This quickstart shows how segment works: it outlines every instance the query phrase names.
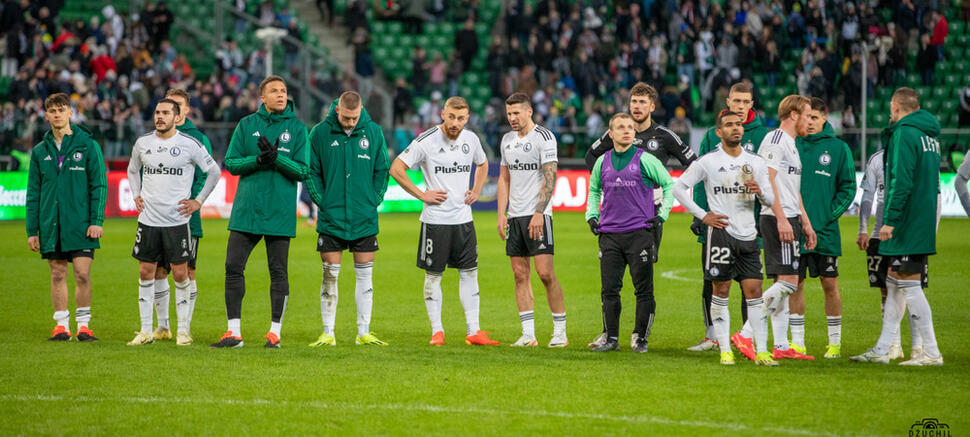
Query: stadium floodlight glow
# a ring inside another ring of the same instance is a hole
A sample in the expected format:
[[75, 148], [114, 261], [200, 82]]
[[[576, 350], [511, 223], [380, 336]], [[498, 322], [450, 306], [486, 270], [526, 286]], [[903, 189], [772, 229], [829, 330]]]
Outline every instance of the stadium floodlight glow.
[[273, 61], [273, 45], [288, 34], [286, 30], [274, 27], [265, 27], [258, 29], [255, 33], [256, 37], [264, 43], [266, 54], [266, 77], [272, 75]]

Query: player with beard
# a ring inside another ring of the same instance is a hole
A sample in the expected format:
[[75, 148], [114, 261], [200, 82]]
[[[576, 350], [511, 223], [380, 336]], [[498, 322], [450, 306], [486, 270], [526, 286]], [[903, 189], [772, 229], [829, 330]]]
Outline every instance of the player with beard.
[[[757, 153], [761, 143], [768, 131], [762, 120], [753, 109], [754, 102], [753, 95], [753, 90], [747, 82], [740, 82], [731, 86], [726, 101], [727, 111], [737, 114], [742, 119], [743, 133], [741, 141], [741, 147], [748, 152]], [[705, 338], [695, 345], [688, 348], [688, 351], [701, 351], [716, 350], [718, 346], [714, 338], [713, 325], [710, 315], [710, 308], [712, 292], [712, 285], [710, 281], [704, 279], [702, 291], [702, 308], [706, 328]], [[698, 153], [700, 157], [717, 149], [722, 142], [716, 133], [717, 127], [713, 126], [707, 131], [701, 141]], [[704, 263], [705, 254], [703, 245], [706, 232], [705, 226], [700, 219], [695, 218], [691, 226], [692, 232], [698, 236], [698, 240], [702, 245], [702, 271]], [[693, 190], [693, 200], [702, 208], [708, 211], [708, 204], [703, 183], [699, 183]], [[747, 320], [747, 308], [743, 298], [740, 307], [743, 322]], [[757, 216], [760, 209], [755, 199], [756, 204], [754, 212], [757, 226]]]
[[[465, 128], [469, 114], [469, 105], [464, 98], [455, 96], [447, 99], [441, 112], [442, 123], [419, 135], [392, 163], [389, 173], [407, 193], [422, 201], [421, 228], [417, 258], [417, 267], [425, 270], [424, 297], [432, 331], [431, 345], [439, 346], [444, 344], [444, 331], [441, 319], [442, 299], [441, 281], [444, 270], [449, 266], [459, 270], [459, 297], [464, 309], [467, 327], [465, 342], [471, 345], [499, 345], [497, 341], [491, 340], [485, 331], [479, 329], [479, 303], [477, 239], [470, 205], [478, 200], [488, 172], [488, 162], [477, 135]], [[427, 190], [421, 190], [409, 179], [406, 169], [419, 167], [427, 185]], [[476, 166], [472, 189], [468, 190], [473, 166]]]
[[566, 318], [562, 288], [554, 272], [553, 258], [554, 248], [551, 200], [555, 184], [558, 165], [557, 143], [554, 135], [547, 129], [536, 124], [532, 119], [533, 110], [528, 95], [519, 92], [511, 95], [506, 101], [506, 114], [512, 130], [503, 136], [500, 146], [502, 160], [498, 184], [497, 225], [500, 238], [506, 241], [506, 253], [510, 258], [514, 276], [515, 293], [523, 335], [511, 346], [528, 347], [537, 345], [534, 324], [534, 298], [531, 286], [530, 257], [534, 260], [536, 272], [546, 288], [546, 295], [552, 315], [554, 329], [548, 347], [566, 347], [568, 343], [565, 326]]
[[[731, 366], [736, 362], [729, 342], [730, 322], [728, 299], [732, 279], [739, 282], [746, 302], [753, 315], [748, 321], [755, 331], [756, 365], [777, 366], [767, 349], [767, 322], [762, 310], [762, 267], [754, 216], [755, 198], [760, 199], [762, 205], [772, 205], [774, 200], [773, 188], [768, 177], [768, 169], [765, 159], [742, 148], [740, 144], [743, 131], [741, 118], [733, 112], [724, 111], [717, 118], [717, 133], [722, 141], [722, 147], [703, 156], [686, 170], [674, 185], [674, 196], [692, 214], [706, 225], [704, 277], [713, 282], [713, 295], [710, 311], [714, 327], [715, 339], [720, 350], [720, 363]], [[694, 202], [688, 190], [703, 180], [710, 211], [706, 211]]]
[[[187, 302], [190, 292], [188, 265], [195, 248], [191, 243], [190, 216], [199, 209], [218, 182], [221, 174], [220, 169], [202, 143], [190, 136], [177, 130], [176, 125], [183, 119], [178, 103], [166, 97], [157, 104], [154, 114], [156, 130], [139, 138], [134, 144], [127, 172], [131, 191], [139, 216], [132, 256], [139, 261], [139, 284], [138, 301], [141, 329], [127, 345], [138, 346], [153, 343], [152, 321], [157, 265], [163, 260], [169, 263], [175, 284], [177, 300]], [[207, 175], [204, 185], [196, 196], [190, 196], [196, 167], [204, 169]], [[188, 332], [187, 321], [179, 320], [179, 324]], [[187, 312], [179, 311], [180, 317], [187, 317]]]

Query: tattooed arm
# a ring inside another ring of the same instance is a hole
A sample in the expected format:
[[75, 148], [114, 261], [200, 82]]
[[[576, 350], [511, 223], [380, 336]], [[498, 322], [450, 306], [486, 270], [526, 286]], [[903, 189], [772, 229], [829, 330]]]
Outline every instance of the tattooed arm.
[[531, 239], [538, 240], [543, 237], [545, 221], [544, 217], [544, 213], [552, 197], [555, 185], [558, 165], [558, 162], [548, 162], [541, 165], [541, 170], [543, 177], [542, 186], [540, 187], [539, 196], [535, 212], [529, 224], [529, 234]]

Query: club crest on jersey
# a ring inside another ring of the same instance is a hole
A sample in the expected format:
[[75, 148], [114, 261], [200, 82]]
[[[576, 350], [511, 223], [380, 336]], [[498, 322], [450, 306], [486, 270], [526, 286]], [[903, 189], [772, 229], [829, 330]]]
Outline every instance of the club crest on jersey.
[[181, 152], [180, 148], [176, 147], [172, 147], [169, 151], [169, 152], [171, 155], [171, 156], [175, 157], [179, 156]]
[[821, 155], [819, 159], [819, 163], [826, 166], [830, 164], [831, 160], [831, 156], [826, 152]]
[[753, 167], [749, 164], [745, 164], [741, 166], [741, 169], [742, 173], [747, 174], [752, 174], [753, 172]]
[[365, 137], [359, 141], [359, 145], [361, 149], [366, 150], [368, 149], [370, 144], [368, 139]]
[[73, 160], [77, 161], [81, 161], [81, 160], [83, 156], [81, 152], [75, 152], [73, 155]]
[[718, 268], [716, 267], [711, 267], [709, 270], [710, 275], [713, 276], [718, 276], [719, 274], [720, 273]]
[[655, 151], [659, 148], [659, 144], [657, 140], [653, 139], [652, 139], [647, 142], [647, 148], [648, 150]]
[[748, 141], [749, 142], [745, 142], [742, 147], [747, 151], [752, 152], [754, 151], [754, 147], [752, 142]]
[[530, 142], [528, 142], [523, 145], [523, 150], [524, 152], [528, 152], [531, 151], [532, 146]]
[[288, 131], [286, 131], [282, 133], [279, 138], [281, 142], [286, 143], [290, 141], [291, 137], [291, 136]]
[[[470, 147], [468, 143], [463, 143], [461, 147], [462, 152], [465, 154], [469, 154], [470, 152]], [[526, 146], [529, 147], [529, 146], [528, 142]], [[528, 151], [528, 149], [524, 149], [527, 151]]]

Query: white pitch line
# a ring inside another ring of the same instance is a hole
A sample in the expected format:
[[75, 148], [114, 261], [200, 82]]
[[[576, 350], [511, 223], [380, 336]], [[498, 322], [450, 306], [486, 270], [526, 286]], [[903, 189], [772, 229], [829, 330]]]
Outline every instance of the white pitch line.
[[315, 401], [297, 401], [257, 399], [242, 400], [238, 399], [206, 399], [184, 398], [136, 397], [99, 397], [81, 396], [73, 397], [53, 395], [0, 395], [0, 401], [38, 402], [68, 402], [76, 404], [90, 402], [109, 402], [139, 404], [187, 404], [185, 403], [248, 406], [286, 406], [328, 410], [333, 408], [356, 410], [396, 410], [414, 412], [472, 414], [504, 416], [518, 415], [555, 417], [569, 419], [584, 419], [636, 423], [649, 423], [696, 428], [709, 428], [717, 430], [762, 434], [771, 433], [808, 436], [836, 436], [832, 433], [779, 427], [760, 427], [737, 423], [688, 420], [677, 420], [664, 417], [641, 415], [636, 416], [577, 413], [558, 411], [531, 410], [511, 411], [492, 409], [455, 407], [420, 404], [374, 404], [330, 403]]
[[[664, 272], [661, 275], [663, 278], [682, 281], [689, 282], [703, 282], [703, 279], [698, 277], [700, 272], [695, 268], [684, 268], [680, 269], [676, 269]], [[683, 277], [678, 274], [683, 273], [687, 272], [693, 272], [698, 276], [692, 277]]]

